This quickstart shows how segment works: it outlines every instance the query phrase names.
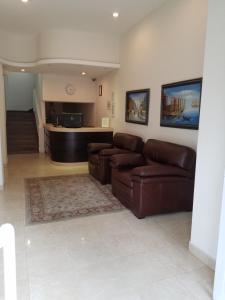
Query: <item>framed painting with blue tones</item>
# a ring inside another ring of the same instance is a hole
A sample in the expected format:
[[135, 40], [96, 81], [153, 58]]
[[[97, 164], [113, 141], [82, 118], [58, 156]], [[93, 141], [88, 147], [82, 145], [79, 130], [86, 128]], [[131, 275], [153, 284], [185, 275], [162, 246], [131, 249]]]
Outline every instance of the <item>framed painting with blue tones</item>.
[[144, 125], [148, 125], [149, 104], [150, 93], [150, 89], [144, 89], [140, 90], [128, 91], [126, 93], [126, 113], [125, 118], [126, 122], [139, 124]]
[[160, 126], [190, 129], [198, 129], [199, 125], [200, 107], [201, 100], [202, 82], [202, 78], [168, 84], [162, 86], [161, 101], [161, 113]]

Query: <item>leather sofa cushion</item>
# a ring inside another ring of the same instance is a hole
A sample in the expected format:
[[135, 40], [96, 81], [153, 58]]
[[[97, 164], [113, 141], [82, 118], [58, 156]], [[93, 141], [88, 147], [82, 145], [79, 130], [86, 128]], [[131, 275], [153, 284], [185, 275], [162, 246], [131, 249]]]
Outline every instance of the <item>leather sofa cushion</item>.
[[106, 149], [114, 147], [111, 145], [113, 144], [105, 143], [89, 143], [88, 146], [88, 153], [97, 153], [103, 149]]
[[138, 153], [128, 153], [126, 154], [121, 154], [113, 155], [111, 158], [111, 165], [113, 168], [128, 167], [135, 167], [139, 166], [144, 165], [144, 159], [142, 155]]
[[160, 165], [162, 166], [156, 165], [150, 165], [146, 166], [143, 166], [132, 169], [131, 174], [132, 176], [147, 177], [190, 177], [190, 173], [180, 168], [172, 166], [166, 165]]
[[91, 164], [98, 165], [100, 161], [99, 159], [99, 155], [97, 154], [93, 154], [89, 156], [89, 161]]
[[113, 177], [117, 179], [116, 180], [122, 183], [126, 186], [132, 188], [133, 184], [131, 177], [131, 173], [130, 170], [125, 170], [113, 169]]
[[101, 155], [99, 156], [111, 156], [116, 154], [120, 154], [129, 153], [129, 151], [125, 149], [111, 148], [113, 149], [105, 149], [101, 150], [99, 154]]
[[141, 152], [143, 148], [143, 143], [142, 138], [139, 137], [134, 135], [122, 133], [116, 133], [114, 136], [114, 145], [118, 148], [126, 149], [132, 152]]
[[192, 149], [188, 147], [175, 144], [167, 142], [151, 139], [149, 139], [145, 144], [143, 152], [147, 162], [150, 160], [152, 160], [163, 164], [167, 164], [179, 167], [184, 169], [189, 170], [193, 169], [195, 165], [195, 151]]

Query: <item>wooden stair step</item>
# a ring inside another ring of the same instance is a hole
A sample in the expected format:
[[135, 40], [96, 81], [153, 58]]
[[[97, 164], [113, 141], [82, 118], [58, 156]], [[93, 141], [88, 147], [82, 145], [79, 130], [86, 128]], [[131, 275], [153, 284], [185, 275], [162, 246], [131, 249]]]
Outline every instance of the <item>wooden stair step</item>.
[[38, 151], [38, 137], [37, 133], [36, 122], [34, 114], [32, 111], [27, 112], [15, 111], [8, 111], [7, 114], [6, 128], [7, 130], [7, 143], [8, 153], [11, 154], [35, 153], [39, 152]]

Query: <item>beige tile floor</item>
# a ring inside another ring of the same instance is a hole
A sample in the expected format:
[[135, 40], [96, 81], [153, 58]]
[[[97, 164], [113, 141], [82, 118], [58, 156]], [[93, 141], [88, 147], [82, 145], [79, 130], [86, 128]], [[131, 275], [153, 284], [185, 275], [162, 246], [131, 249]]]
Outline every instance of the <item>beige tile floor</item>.
[[[54, 166], [44, 155], [15, 155], [9, 157], [9, 163], [6, 172], [6, 183], [5, 190], [0, 193], [0, 223], [9, 222], [15, 226], [16, 238], [18, 299], [25, 300], [29, 299], [34, 300], [163, 300], [206, 300], [211, 299], [214, 273], [188, 252], [188, 242], [190, 237], [191, 213], [183, 213], [149, 217], [139, 221], [127, 210], [120, 212], [109, 214], [79, 218], [66, 221], [29, 226], [25, 225], [24, 177], [31, 177], [87, 172], [87, 164], [81, 164], [75, 167]], [[0, 253], [0, 299], [3, 299], [2, 282], [2, 253]]]

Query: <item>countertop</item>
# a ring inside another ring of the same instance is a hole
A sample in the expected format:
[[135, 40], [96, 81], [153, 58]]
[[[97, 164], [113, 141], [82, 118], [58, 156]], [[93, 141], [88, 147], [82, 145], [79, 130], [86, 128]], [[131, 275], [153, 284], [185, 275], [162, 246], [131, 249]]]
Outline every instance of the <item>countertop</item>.
[[72, 128], [60, 127], [62, 126], [57, 127], [52, 124], [45, 124], [44, 126], [48, 131], [61, 132], [112, 132], [113, 130], [113, 128], [93, 127], [86, 127], [76, 128]]

